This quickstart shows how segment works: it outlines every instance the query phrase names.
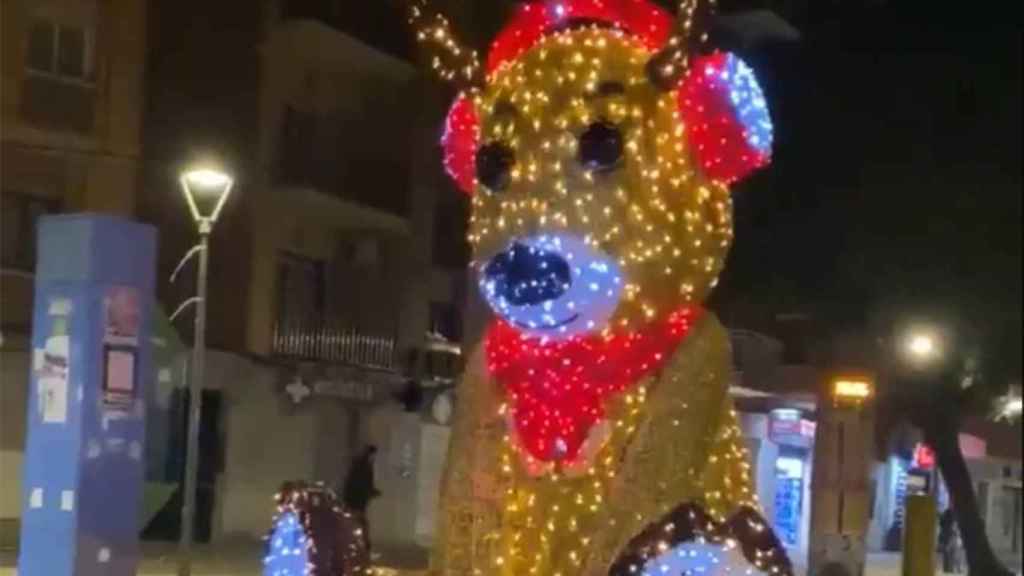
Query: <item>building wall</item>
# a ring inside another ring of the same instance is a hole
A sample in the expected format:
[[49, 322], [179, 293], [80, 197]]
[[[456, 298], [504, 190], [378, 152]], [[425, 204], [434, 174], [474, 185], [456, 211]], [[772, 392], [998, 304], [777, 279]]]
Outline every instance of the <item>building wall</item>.
[[[396, 332], [403, 293], [415, 285], [420, 266], [415, 257], [421, 246], [429, 247], [412, 225], [422, 198], [413, 192], [412, 164], [415, 123], [421, 105], [415, 89], [417, 78], [413, 66], [383, 54], [315, 20], [295, 20], [272, 25], [262, 49], [262, 74], [260, 94], [260, 164], [268, 167], [264, 191], [255, 200], [253, 235], [253, 261], [248, 302], [249, 329], [246, 346], [257, 354], [269, 351], [275, 311], [276, 258], [282, 251], [323, 262], [335, 268], [331, 295], [339, 316], [350, 317], [361, 328], [382, 335]], [[286, 181], [279, 172], [281, 156], [288, 144], [282, 136], [287, 108], [312, 115], [320, 127], [313, 153], [333, 169], [326, 182], [304, 185]], [[374, 265], [360, 269], [346, 268], [337, 256], [343, 240], [366, 240], [373, 237], [385, 247]]]
[[1022, 528], [1021, 508], [1022, 480], [1022, 465], [1020, 460], [1011, 460], [1003, 458], [987, 458], [967, 461], [979, 498], [979, 504], [990, 542], [996, 554], [1005, 559], [1017, 557], [1018, 563], [1022, 553], [1020, 536]]
[[[143, 84], [142, 72], [145, 52], [145, 16], [147, 3], [133, 0], [88, 1], [58, 0], [11, 0], [3, 2], [3, 103], [4, 139], [40, 148], [99, 154], [114, 162], [119, 158], [132, 161], [139, 153]], [[92, 87], [92, 129], [70, 129], [56, 121], [45, 124], [25, 120], [25, 107], [30, 74], [26, 69], [29, 30], [36, 17], [64, 25], [80, 26], [92, 31], [94, 56], [94, 70], [90, 80], [81, 83]]]
[[[1, 3], [2, 55], [0, 162], [0, 189], [7, 214], [3, 225], [13, 228], [13, 203], [31, 198], [48, 200], [51, 209], [70, 212], [93, 211], [128, 215], [133, 212], [140, 151], [140, 127], [143, 96], [142, 68], [145, 49], [145, 2], [126, 0], [99, 2], [63, 0], [30, 1], [12, 0]], [[87, 60], [94, 71], [80, 81], [54, 75], [46, 76], [28, 70], [30, 30], [39, 21], [85, 31]], [[11, 274], [9, 269], [31, 267], [31, 262], [4, 262], [0, 285], [5, 296], [0, 304], [0, 314], [6, 332], [27, 332], [31, 302], [31, 277]], [[5, 257], [12, 249], [11, 244], [34, 234], [30, 223], [18, 223], [24, 231], [16, 237], [5, 235]], [[80, 110], [70, 118], [63, 115], [69, 106]], [[46, 102], [43, 113], [32, 109], [39, 101]]]
[[15, 520], [21, 516], [21, 475], [25, 438], [26, 419], [25, 412], [28, 405], [27, 386], [30, 362], [28, 350], [2, 350], [0, 354], [0, 549], [12, 545], [17, 539], [18, 524]]
[[435, 536], [441, 481], [451, 430], [449, 426], [428, 422], [421, 413], [405, 413], [399, 406], [379, 406], [367, 415], [361, 432], [365, 439], [379, 448], [375, 467], [376, 483], [382, 495], [373, 502], [369, 510], [371, 538], [375, 548], [400, 553], [404, 556], [426, 553]]
[[315, 414], [312, 410], [292, 409], [280, 389], [280, 377], [275, 370], [232, 354], [219, 353], [211, 356], [209, 384], [220, 388], [223, 394], [224, 467], [217, 481], [217, 508], [214, 513], [214, 539], [239, 537], [258, 538], [268, 529], [273, 512], [273, 496], [285, 480], [310, 479], [314, 470], [317, 430]]
[[[180, 259], [197, 241], [195, 224], [191, 220], [178, 180], [180, 173], [191, 165], [210, 164], [231, 172], [236, 183], [211, 237], [207, 344], [214, 348], [242, 351], [248, 324], [245, 291], [249, 277], [252, 198], [261, 184], [262, 169], [256, 159], [259, 75], [258, 47], [263, 35], [264, 15], [263, 2], [206, 2], [199, 0], [152, 3], [150, 16], [145, 129], [145, 185], [140, 198], [139, 217], [159, 228], [160, 240], [158, 297], [169, 312], [195, 292], [195, 264], [186, 268], [174, 285], [166, 281]], [[184, 313], [174, 326], [187, 341], [192, 337], [192, 316]]]
[[[25, 417], [29, 379], [28, 340], [31, 329], [34, 261], [30, 247], [34, 245], [34, 222], [19, 211], [29, 202], [45, 202], [49, 211], [133, 214], [140, 172], [141, 126], [144, 97], [143, 69], [146, 50], [146, 1], [134, 0], [6, 0], [0, 4], [0, 104], [0, 192], [4, 259], [0, 266], [0, 498], [0, 548], [14, 543], [20, 511], [21, 455], [24, 449]], [[31, 31], [37, 22], [82, 32], [83, 44], [82, 74], [73, 78], [66, 73], [28, 71]]]
[[[278, 258], [283, 253], [327, 264], [331, 283], [327, 296], [330, 306], [377, 331], [407, 333], [404, 326], [426, 325], [426, 301], [405, 304], [408, 289], [428, 280], [430, 243], [415, 223], [431, 214], [433, 186], [413, 191], [412, 157], [425, 132], [417, 120], [430, 91], [412, 66], [365, 45], [314, 19], [278, 21], [272, 1], [259, 3], [252, 16], [233, 23], [227, 38], [212, 36], [196, 23], [201, 17], [218, 22], [242, 2], [204, 3], [190, 1], [161, 5], [158, 28], [175, 27], [185, 30], [182, 40], [162, 30], [154, 51], [148, 139], [152, 144], [146, 218], [159, 225], [166, 250], [160, 268], [169, 272], [195, 239], [174, 180], [179, 169], [191, 159], [211, 158], [233, 170], [237, 185], [214, 231], [211, 248], [210, 346], [265, 356], [271, 354], [278, 295]], [[314, 118], [313, 170], [330, 169], [329, 182], [291, 182], [281, 178], [281, 159], [290, 146], [283, 137], [288, 107]], [[344, 239], [372, 235], [394, 249], [373, 267], [352, 270], [339, 263], [338, 250]], [[192, 280], [186, 272], [177, 286], [164, 286], [161, 297], [170, 307], [191, 295]], [[227, 72], [214, 89], [205, 86], [216, 72], [213, 63]], [[435, 135], [426, 147], [433, 152], [439, 119], [428, 124]], [[432, 173], [440, 173], [440, 159], [429, 162]], [[178, 321], [179, 331], [191, 332], [187, 321]]]
[[[148, 155], [145, 217], [159, 226], [164, 253], [159, 266], [166, 276], [196, 238], [176, 187], [176, 175], [190, 160], [208, 158], [225, 164], [236, 176], [236, 187], [211, 238], [209, 345], [213, 348], [206, 385], [222, 392], [223, 467], [217, 480], [214, 538], [262, 537], [269, 524], [272, 496], [284, 480], [320, 480], [337, 485], [365, 436], [358, 430], [369, 414], [366, 405], [320, 397], [294, 405], [281, 389], [299, 372], [325, 370], [327, 363], [276, 355], [272, 343], [279, 293], [279, 257], [284, 254], [324, 263], [327, 277], [327, 312], [352, 317], [370, 329], [395, 331], [403, 348], [421, 343], [431, 300], [452, 300], [458, 292], [450, 275], [431, 269], [431, 226], [436, 193], [446, 185], [436, 143], [444, 113], [435, 85], [426, 83], [414, 67], [360, 43], [317, 20], [278, 20], [274, 2], [184, 0], [160, 5], [151, 23], [156, 37], [150, 68], [152, 92], [147, 129]], [[287, 107], [316, 116], [316, 126], [337, 129], [333, 136], [320, 131], [310, 153], [333, 171], [326, 182], [291, 182], [281, 178], [281, 156], [289, 146], [282, 137]], [[346, 242], [373, 237], [385, 246], [373, 266], [359, 267], [345, 261], [340, 246]], [[164, 285], [161, 297], [168, 310], [192, 294], [194, 279], [187, 270], [175, 286]], [[191, 316], [186, 312], [176, 324], [182, 336], [191, 337]], [[380, 391], [383, 402], [391, 402], [388, 389]], [[211, 33], [224, 28], [224, 38]]]
[[[323, 396], [309, 396], [295, 403], [284, 388], [297, 375], [293, 369], [269, 364], [231, 353], [214, 352], [208, 358], [207, 389], [220, 391], [223, 396], [219, 427], [223, 432], [223, 464], [216, 481], [216, 504], [213, 521], [215, 541], [263, 538], [273, 513], [272, 497], [286, 480], [321, 481], [330, 487], [340, 489], [352, 460], [366, 443], [375, 443], [380, 447], [382, 456], [378, 464], [378, 484], [389, 498], [381, 499], [374, 507], [374, 534], [386, 542], [405, 534], [411, 539], [413, 526], [402, 513], [406, 496], [411, 510], [415, 510], [417, 479], [397, 476], [398, 460], [387, 455], [401, 453], [392, 449], [406, 437], [416, 440], [418, 436], [401, 433], [401, 410], [390, 399], [391, 390], [379, 389], [373, 402], [363, 403]], [[405, 432], [416, 430], [406, 425]]]

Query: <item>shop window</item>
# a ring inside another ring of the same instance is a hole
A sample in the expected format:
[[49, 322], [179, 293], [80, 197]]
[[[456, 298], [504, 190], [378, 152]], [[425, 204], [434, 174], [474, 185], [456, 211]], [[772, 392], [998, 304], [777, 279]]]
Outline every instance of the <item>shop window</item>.
[[799, 545], [804, 507], [803, 496], [805, 477], [805, 465], [802, 457], [780, 455], [776, 462], [775, 530], [785, 546], [794, 547]]

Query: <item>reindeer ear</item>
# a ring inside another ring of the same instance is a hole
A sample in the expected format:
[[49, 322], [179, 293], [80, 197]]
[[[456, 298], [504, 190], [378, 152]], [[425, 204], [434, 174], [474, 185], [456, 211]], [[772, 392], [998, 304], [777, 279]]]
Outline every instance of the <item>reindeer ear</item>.
[[479, 120], [474, 99], [472, 94], [462, 93], [456, 99], [449, 110], [442, 139], [445, 169], [460, 188], [468, 194], [473, 194], [477, 183], [476, 172], [476, 154], [479, 147], [480, 133]]
[[677, 93], [678, 102], [689, 146], [695, 159], [707, 177], [720, 182], [732, 183], [769, 163], [773, 138], [773, 127], [764, 95], [750, 67], [734, 54], [718, 52], [693, 59]]

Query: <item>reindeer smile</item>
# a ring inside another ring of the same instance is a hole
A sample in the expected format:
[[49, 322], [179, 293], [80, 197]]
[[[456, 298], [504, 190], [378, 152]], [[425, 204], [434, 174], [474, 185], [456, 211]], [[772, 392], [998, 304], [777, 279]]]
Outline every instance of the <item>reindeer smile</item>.
[[554, 330], [570, 324], [574, 322], [579, 318], [580, 314], [573, 314], [571, 317], [558, 321], [554, 324], [549, 326], [531, 326], [518, 321], [513, 321], [512, 324], [525, 330]]

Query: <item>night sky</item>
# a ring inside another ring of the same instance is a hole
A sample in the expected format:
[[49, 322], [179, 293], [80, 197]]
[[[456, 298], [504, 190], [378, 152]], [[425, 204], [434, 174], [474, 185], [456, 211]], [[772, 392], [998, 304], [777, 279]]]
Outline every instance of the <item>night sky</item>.
[[818, 10], [792, 15], [804, 35], [799, 45], [763, 48], [749, 55], [761, 74], [774, 108], [778, 139], [774, 166], [737, 189], [737, 241], [715, 305], [725, 316], [741, 321], [761, 322], [766, 313], [807, 313], [828, 330], [872, 328], [880, 316], [890, 323], [914, 317], [950, 323], [956, 330], [1016, 343], [1016, 369], [1019, 375], [1021, 312], [1021, 118], [1021, 33], [1015, 17], [940, 10], [941, 3], [905, 2], [849, 2], [841, 10], [814, 1]]

